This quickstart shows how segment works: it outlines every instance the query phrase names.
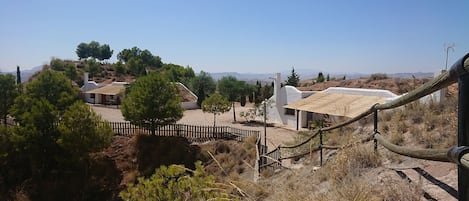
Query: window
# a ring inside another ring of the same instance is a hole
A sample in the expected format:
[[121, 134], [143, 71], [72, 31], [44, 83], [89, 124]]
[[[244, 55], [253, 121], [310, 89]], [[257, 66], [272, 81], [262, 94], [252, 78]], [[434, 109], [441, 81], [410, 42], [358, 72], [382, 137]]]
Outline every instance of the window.
[[285, 109], [285, 115], [295, 115], [295, 110], [293, 109], [287, 109], [289, 108]]
[[90, 94], [90, 98], [93, 99], [95, 98], [95, 94], [91, 93], [93, 94]]

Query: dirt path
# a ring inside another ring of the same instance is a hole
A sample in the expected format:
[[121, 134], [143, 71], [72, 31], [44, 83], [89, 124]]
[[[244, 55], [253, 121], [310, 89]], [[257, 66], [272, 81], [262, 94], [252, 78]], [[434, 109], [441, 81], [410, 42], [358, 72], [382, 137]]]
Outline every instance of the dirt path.
[[[256, 130], [261, 131], [262, 144], [264, 142], [264, 127], [261, 125], [250, 125], [244, 124], [245, 119], [239, 115], [242, 112], [247, 110], [253, 106], [248, 104], [246, 107], [241, 107], [237, 103], [235, 107], [237, 118], [237, 123], [233, 122], [233, 114], [232, 110], [226, 113], [216, 116], [216, 125], [225, 126], [229, 126], [242, 129], [252, 130]], [[277, 146], [293, 140], [293, 136], [298, 132], [293, 129], [282, 125], [275, 124], [275, 127], [267, 127], [267, 145], [269, 151], [276, 148]], [[195, 110], [188, 110], [184, 111], [184, 116], [177, 122], [182, 124], [201, 125], [213, 125], [213, 114], [209, 113], [204, 113], [202, 110], [199, 109]], [[103, 119], [113, 122], [120, 122], [125, 121], [120, 110], [120, 109], [92, 105], [93, 110], [97, 113], [101, 115]]]

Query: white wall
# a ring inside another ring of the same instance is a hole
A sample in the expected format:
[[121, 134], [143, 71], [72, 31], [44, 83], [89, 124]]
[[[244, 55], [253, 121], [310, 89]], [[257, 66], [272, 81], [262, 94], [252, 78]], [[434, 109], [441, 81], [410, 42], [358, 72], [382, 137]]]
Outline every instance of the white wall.
[[387, 98], [393, 98], [397, 97], [397, 95], [387, 90], [373, 89], [352, 88], [339, 87], [330, 87], [323, 91], [327, 93], [342, 94], [356, 95], [369, 96], [373, 96]]
[[185, 109], [188, 110], [195, 109], [199, 109], [199, 107], [196, 102], [181, 102], [181, 106]]
[[[286, 86], [282, 87], [280, 86], [281, 82], [280, 74], [278, 72], [274, 81], [274, 95], [268, 99], [267, 116], [269, 121], [291, 126], [296, 128], [296, 115], [285, 115], [285, 111], [286, 109], [282, 107], [293, 102], [305, 98], [313, 94], [315, 92], [303, 92], [299, 90], [292, 86]], [[300, 114], [300, 122], [305, 121]], [[306, 115], [303, 116], [306, 118]]]
[[101, 85], [98, 85], [96, 82], [92, 81], [88, 81], [84, 83], [84, 84], [80, 89], [83, 94], [85, 101], [86, 102], [90, 103], [94, 103], [95, 101], [95, 99], [91, 98], [91, 94], [83, 93], [101, 87]]

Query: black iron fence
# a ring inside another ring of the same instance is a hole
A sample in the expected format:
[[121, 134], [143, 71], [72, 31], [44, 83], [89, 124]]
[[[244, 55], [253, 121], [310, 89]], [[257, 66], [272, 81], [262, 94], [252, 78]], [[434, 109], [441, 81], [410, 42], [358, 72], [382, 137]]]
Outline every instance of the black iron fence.
[[[260, 131], [240, 129], [227, 126], [205, 126], [197, 125], [175, 124], [171, 124], [164, 126], [158, 127], [155, 131], [155, 135], [160, 136], [175, 136], [184, 137], [188, 139], [193, 142], [201, 142], [222, 139], [229, 140], [244, 141], [248, 138], [252, 136], [259, 138], [260, 134]], [[146, 134], [150, 135], [152, 131], [148, 129], [132, 124], [129, 122], [109, 122], [109, 124], [113, 130], [117, 135], [124, 136], [132, 136], [136, 134]]]

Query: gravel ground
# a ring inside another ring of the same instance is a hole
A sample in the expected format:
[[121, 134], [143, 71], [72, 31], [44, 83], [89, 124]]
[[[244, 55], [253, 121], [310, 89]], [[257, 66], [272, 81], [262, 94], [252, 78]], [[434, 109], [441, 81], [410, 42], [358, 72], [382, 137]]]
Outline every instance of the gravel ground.
[[[226, 113], [216, 116], [216, 125], [230, 126], [242, 129], [252, 130], [256, 130], [261, 131], [262, 141], [264, 143], [264, 129], [262, 125], [250, 125], [244, 124], [245, 119], [239, 116], [240, 112], [246, 111], [253, 106], [249, 104], [245, 107], [241, 107], [238, 103], [235, 108], [237, 117], [237, 123], [233, 122], [233, 114], [232, 110]], [[293, 140], [293, 136], [297, 133], [294, 129], [283, 125], [278, 124], [274, 124], [274, 127], [267, 127], [267, 141], [268, 149], [271, 150], [277, 147], [277, 146]], [[204, 113], [202, 110], [199, 109], [195, 110], [188, 110], [184, 111], [184, 116], [177, 122], [182, 124], [201, 125], [213, 125], [213, 114], [209, 113]], [[95, 112], [101, 115], [103, 119], [113, 122], [120, 122], [125, 121], [120, 110], [120, 109], [95, 105], [91, 105], [91, 106]]]

